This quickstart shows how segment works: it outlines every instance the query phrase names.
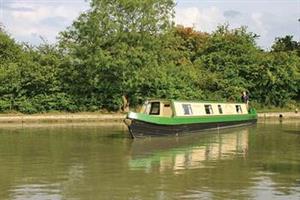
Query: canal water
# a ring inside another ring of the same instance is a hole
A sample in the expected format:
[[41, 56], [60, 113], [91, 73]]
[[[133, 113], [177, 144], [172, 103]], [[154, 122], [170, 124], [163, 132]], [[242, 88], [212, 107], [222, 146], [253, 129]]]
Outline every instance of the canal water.
[[254, 126], [193, 134], [177, 137], [170, 137], [148, 138], [131, 140], [125, 128], [118, 124], [76, 124], [20, 125], [9, 124], [0, 126], [0, 199], [29, 200], [92, 199], [228, 199], [300, 199], [300, 121], [282, 121], [273, 121], [261, 122]]

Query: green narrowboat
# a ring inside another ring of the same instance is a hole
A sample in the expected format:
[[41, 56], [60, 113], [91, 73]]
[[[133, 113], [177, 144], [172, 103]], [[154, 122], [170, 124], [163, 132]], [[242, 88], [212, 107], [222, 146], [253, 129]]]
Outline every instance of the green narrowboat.
[[196, 132], [204, 130], [209, 130], [234, 127], [248, 125], [256, 123], [257, 119], [257, 114], [255, 108], [248, 108], [247, 103], [233, 103], [229, 102], [224, 103], [216, 102], [197, 102], [173, 100], [148, 100], [143, 105], [140, 112], [129, 112], [125, 120], [125, 124], [127, 125], [132, 138], [143, 136], [179, 135], [183, 133], [192, 132]]

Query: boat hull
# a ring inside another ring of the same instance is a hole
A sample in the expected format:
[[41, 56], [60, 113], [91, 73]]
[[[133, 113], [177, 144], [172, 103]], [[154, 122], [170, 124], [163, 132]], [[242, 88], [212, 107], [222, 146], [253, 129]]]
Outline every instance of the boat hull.
[[244, 126], [254, 124], [257, 122], [257, 119], [252, 119], [235, 121], [219, 122], [196, 123], [188, 124], [168, 125], [156, 124], [143, 121], [136, 119], [131, 119], [131, 121], [130, 126], [128, 123], [128, 128], [132, 138], [138, 137], [153, 136], [177, 135], [180, 135], [186, 133], [197, 132], [201, 131], [221, 129], [235, 127]]

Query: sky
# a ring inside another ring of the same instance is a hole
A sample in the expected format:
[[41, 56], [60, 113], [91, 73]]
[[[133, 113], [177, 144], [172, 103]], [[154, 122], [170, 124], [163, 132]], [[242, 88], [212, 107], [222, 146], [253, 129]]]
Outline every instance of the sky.
[[[274, 41], [275, 37], [282, 37], [286, 35], [293, 35], [295, 40], [300, 40], [300, 21], [297, 20], [300, 18], [300, 0], [177, 0], [175, 10], [175, 23], [187, 26], [193, 27], [197, 30], [211, 33], [219, 25], [227, 23], [232, 28], [236, 28], [242, 26], [247, 26], [249, 31], [253, 32], [261, 36], [257, 41], [259, 46], [265, 49], [269, 49]], [[51, 43], [55, 42], [59, 32], [65, 30], [80, 14], [89, 8], [88, 2], [84, 0], [0, 0], [0, 22], [7, 32], [11, 34], [17, 41], [30, 43], [35, 45], [40, 43], [44, 40]]]

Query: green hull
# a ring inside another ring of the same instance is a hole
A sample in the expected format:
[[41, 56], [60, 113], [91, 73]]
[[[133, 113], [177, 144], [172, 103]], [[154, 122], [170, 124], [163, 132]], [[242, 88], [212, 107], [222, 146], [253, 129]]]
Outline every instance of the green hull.
[[191, 116], [181, 116], [165, 117], [132, 112], [128, 114], [127, 119], [131, 120], [131, 122], [128, 126], [130, 133], [132, 137], [145, 136], [149, 135], [151, 136], [172, 135], [176, 135], [187, 132], [195, 132], [204, 130], [224, 128], [234, 127], [256, 123], [257, 119], [257, 115], [254, 109], [248, 114], [231, 115]]
[[218, 115], [212, 116], [214, 115], [208, 116], [182, 116], [166, 117], [151, 115], [140, 113], [138, 113], [130, 112], [127, 116], [128, 119], [133, 119], [149, 123], [151, 123], [159, 125], [181, 125], [185, 124], [206, 123], [227, 122], [240, 121], [244, 121], [257, 119], [257, 115], [255, 111], [253, 112], [248, 114], [238, 115]]

